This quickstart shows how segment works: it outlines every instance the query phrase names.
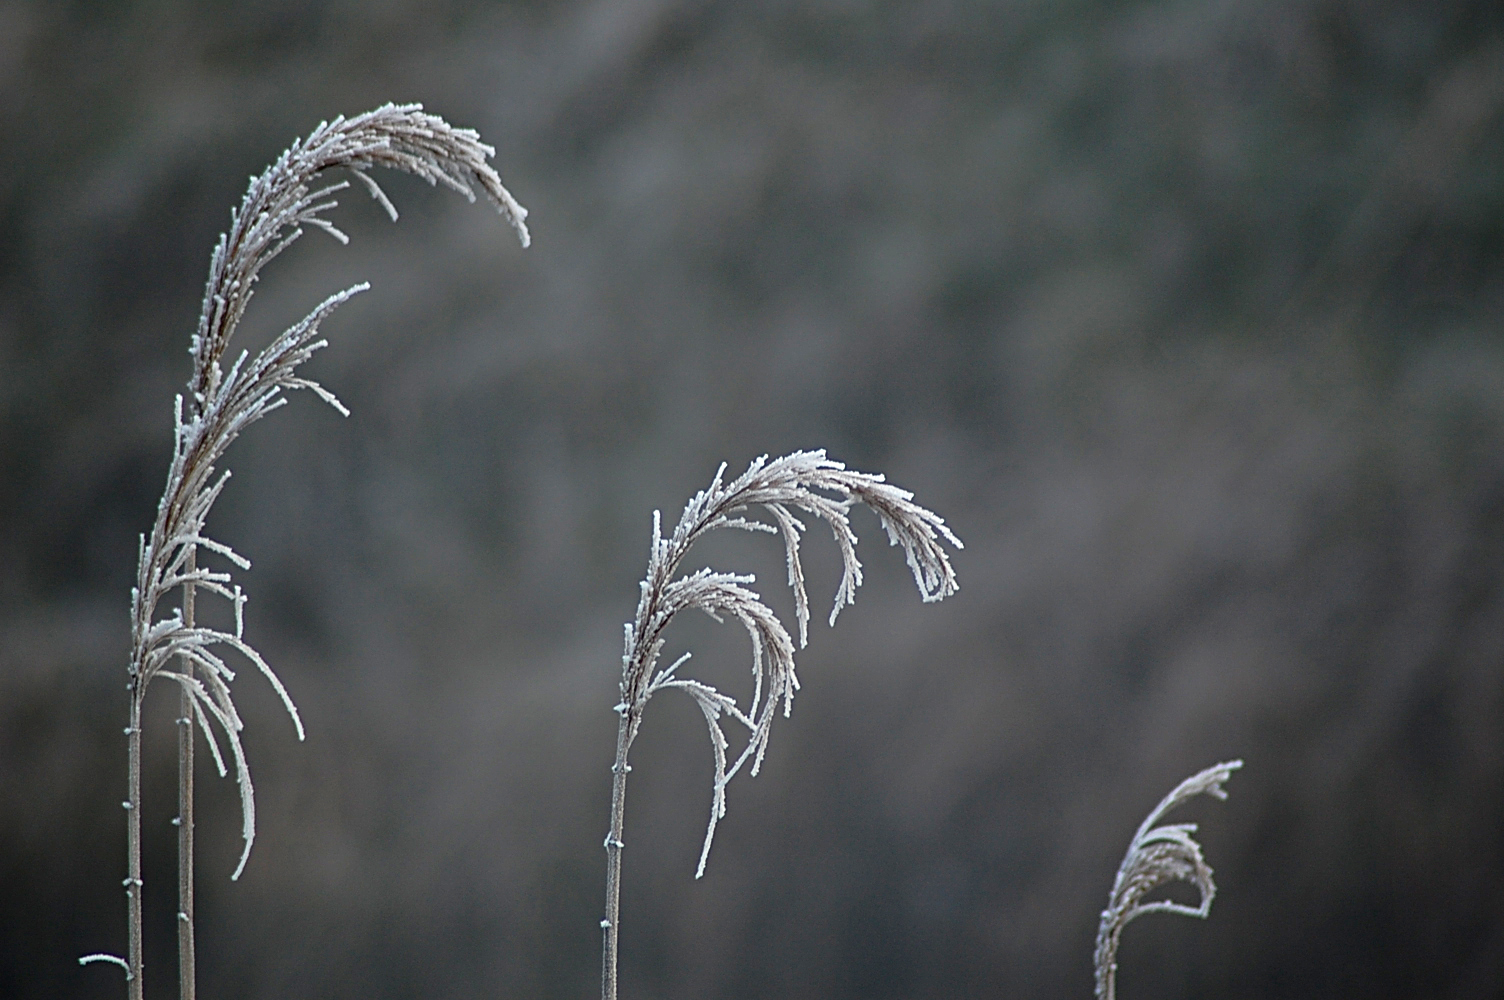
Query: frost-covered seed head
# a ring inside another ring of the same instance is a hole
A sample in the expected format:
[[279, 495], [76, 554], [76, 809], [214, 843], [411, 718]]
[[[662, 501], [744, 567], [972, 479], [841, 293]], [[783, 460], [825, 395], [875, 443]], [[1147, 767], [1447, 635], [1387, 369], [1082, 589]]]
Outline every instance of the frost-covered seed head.
[[[659, 689], [676, 688], [694, 698], [706, 720], [716, 767], [710, 816], [697, 873], [703, 874], [718, 820], [726, 814], [725, 785], [750, 761], [755, 776], [766, 751], [774, 714], [779, 704], [787, 716], [799, 685], [794, 662], [795, 643], [785, 626], [749, 585], [753, 577], [703, 569], [675, 579], [680, 562], [696, 539], [719, 527], [780, 534], [785, 546], [789, 585], [793, 592], [800, 648], [807, 642], [810, 613], [799, 544], [806, 527], [794, 510], [827, 522], [842, 558], [842, 572], [828, 620], [832, 626], [843, 607], [851, 604], [862, 581], [862, 565], [856, 554], [857, 539], [847, 516], [852, 506], [862, 502], [876, 513], [892, 545], [902, 547], [923, 600], [935, 602], [958, 591], [958, 583], [942, 541], [960, 550], [963, 546], [941, 517], [913, 502], [910, 493], [886, 482], [882, 475], [850, 471], [820, 450], [797, 452], [771, 461], [761, 456], [739, 478], [725, 484], [723, 463], [709, 486], [690, 499], [671, 535], [662, 536], [659, 512], [654, 512], [649, 562], [635, 619], [626, 626], [620, 706], [629, 721], [628, 739], [634, 738], [646, 703]], [[753, 693], [744, 711], [734, 699], [701, 682], [678, 678], [676, 672], [688, 655], [654, 674], [666, 627], [679, 612], [692, 608], [740, 622], [752, 641]], [[720, 723], [723, 715], [748, 728], [748, 744], [733, 760], [727, 757], [729, 745]], [[773, 523], [750, 519], [742, 513], [757, 506], [767, 512]]]
[[[241, 791], [244, 847], [233, 877], [243, 871], [254, 837], [254, 794], [240, 736], [244, 727], [227, 687], [235, 676], [219, 653], [229, 647], [251, 662], [275, 689], [302, 740], [303, 726], [290, 696], [264, 659], [243, 638], [245, 596], [227, 572], [198, 565], [197, 553], [202, 548], [244, 571], [251, 563], [204, 532], [207, 515], [229, 479], [228, 471], [216, 476], [216, 464], [243, 429], [285, 403], [286, 390], [309, 389], [344, 415], [349, 413], [324, 387], [297, 374], [300, 366], [327, 343], [319, 337], [320, 324], [340, 305], [369, 286], [362, 283], [331, 296], [252, 357], [242, 351], [226, 373], [222, 363], [262, 268], [314, 225], [344, 243], [348, 238], [323, 216], [337, 204], [330, 196], [350, 185], [346, 180], [311, 190], [314, 179], [329, 168], [347, 168], [394, 220], [397, 211], [366, 170], [380, 166], [403, 171], [454, 189], [474, 201], [477, 186], [515, 228], [524, 247], [529, 243], [525, 214], [487, 161], [495, 152], [471, 130], [459, 129], [413, 105], [387, 105], [364, 114], [319, 125], [307, 138], [294, 143], [262, 174], [254, 178], [213, 253], [199, 324], [189, 346], [193, 364], [187, 396], [175, 399], [173, 458], [151, 535], [142, 537], [138, 553], [138, 578], [131, 597], [132, 630], [131, 689], [138, 700], [154, 676], [170, 678], [188, 692], [221, 776], [227, 773], [214, 728], [227, 739]], [[160, 617], [159, 603], [179, 587], [221, 596], [234, 607], [233, 633], [188, 625], [180, 608]]]

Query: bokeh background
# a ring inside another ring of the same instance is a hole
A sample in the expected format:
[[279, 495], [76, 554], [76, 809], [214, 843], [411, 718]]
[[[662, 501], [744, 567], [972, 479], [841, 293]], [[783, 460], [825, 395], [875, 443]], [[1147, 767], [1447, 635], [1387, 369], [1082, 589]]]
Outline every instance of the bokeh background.
[[[1190, 807], [1222, 889], [1208, 923], [1153, 916], [1126, 932], [1119, 994], [1129, 997], [1500, 997], [1504, 980], [1504, 7], [1481, 0], [1008, 0], [555, 0], [545, 1], [0, 2], [0, 953], [0, 996], [119, 997], [119, 970], [75, 963], [82, 952], [123, 950], [125, 656], [137, 534], [152, 521], [210, 249], [251, 176], [322, 118], [407, 100], [483, 133], [534, 228], [525, 252], [495, 213], [401, 176], [380, 178], [404, 215], [396, 227], [358, 190], [336, 214], [351, 247], [312, 235], [269, 269], [240, 337], [253, 347], [335, 289], [368, 278], [375, 287], [336, 314], [312, 371], [353, 409], [349, 421], [303, 397], [236, 443], [212, 530], [251, 558], [247, 631], [293, 692], [310, 732], [303, 745], [254, 670], [236, 685], [258, 790], [259, 836], [245, 876], [229, 882], [240, 838], [234, 790], [200, 753], [200, 995], [211, 998], [591, 997], [595, 990], [621, 624], [633, 614], [653, 509], [671, 518], [719, 465], [811, 446], [912, 489], [963, 536], [958, 597], [924, 606], [871, 517], [859, 521], [869, 582], [835, 629], [813, 628], [793, 718], [779, 721], [762, 776], [735, 783], [706, 878], [691, 879], [711, 790], [703, 723], [690, 700], [656, 700], [634, 753], [624, 897], [623, 995], [668, 998], [1088, 997], [1095, 922], [1132, 829], [1175, 782], [1220, 759], [1245, 758], [1227, 800]], [[173, 688], [153, 698], [146, 789], [149, 996], [173, 997]], [[739, 628], [680, 623], [668, 651], [694, 648], [697, 677], [742, 691], [748, 654]], [[775, 540], [711, 539], [688, 565], [755, 571], [770, 602], [790, 607]], [[814, 599], [834, 593], [834, 556], [819, 530], [807, 544]]]

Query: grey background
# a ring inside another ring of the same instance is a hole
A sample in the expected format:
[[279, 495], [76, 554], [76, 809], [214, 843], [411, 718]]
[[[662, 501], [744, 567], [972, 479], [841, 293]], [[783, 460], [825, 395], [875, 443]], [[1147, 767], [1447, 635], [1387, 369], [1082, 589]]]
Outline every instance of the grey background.
[[[482, 133], [534, 226], [535, 247], [522, 252], [495, 213], [399, 176], [381, 178], [404, 217], [395, 227], [358, 191], [337, 212], [349, 249], [314, 234], [269, 269], [240, 337], [252, 347], [336, 289], [367, 278], [375, 287], [336, 314], [312, 371], [354, 410], [349, 421], [303, 397], [237, 442], [212, 530], [251, 558], [247, 632], [287, 682], [310, 730], [302, 745], [253, 671], [237, 682], [261, 817], [247, 874], [229, 883], [240, 836], [232, 785], [200, 770], [200, 994], [205, 997], [582, 997], [595, 991], [620, 626], [633, 612], [653, 508], [671, 518], [720, 464], [811, 446], [910, 488], [963, 536], [958, 597], [924, 607], [870, 516], [858, 522], [869, 582], [835, 629], [813, 628], [793, 718], [778, 721], [763, 776], [735, 784], [705, 879], [691, 879], [710, 793], [704, 729], [688, 699], [655, 701], [636, 752], [627, 828], [623, 984], [626, 997], [1088, 997], [1096, 920], [1131, 830], [1176, 781], [1220, 759], [1245, 758], [1227, 801], [1191, 808], [1222, 889], [1208, 923], [1154, 916], [1125, 934], [1121, 997], [1499, 997], [1504, 985], [1504, 30], [1498, 4], [1426, 0], [1217, 2], [356, 2], [46, 3], [0, 2], [0, 965], [3, 997], [118, 997], [119, 970], [75, 964], [82, 952], [123, 950], [125, 613], [137, 542], [156, 506], [210, 249], [251, 176], [322, 118], [408, 100]], [[146, 791], [149, 995], [173, 996], [173, 706], [167, 687], [150, 706]], [[746, 684], [740, 632], [695, 619], [670, 637], [709, 682]], [[777, 543], [740, 536], [706, 543], [689, 565], [755, 571], [770, 602], [789, 608]], [[818, 530], [806, 545], [815, 600], [834, 592], [833, 554]]]

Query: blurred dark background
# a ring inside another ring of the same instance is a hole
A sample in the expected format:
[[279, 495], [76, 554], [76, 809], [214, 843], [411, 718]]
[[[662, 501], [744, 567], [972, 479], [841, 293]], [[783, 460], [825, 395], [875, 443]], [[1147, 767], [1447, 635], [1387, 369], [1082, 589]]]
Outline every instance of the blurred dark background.
[[[671, 519], [720, 464], [811, 446], [912, 489], [963, 536], [958, 597], [925, 607], [871, 517], [859, 521], [869, 583], [835, 630], [813, 627], [794, 716], [778, 722], [762, 777], [735, 783], [706, 878], [691, 879], [711, 789], [703, 725], [689, 699], [656, 700], [635, 752], [624, 897], [624, 997], [1088, 997], [1095, 922], [1132, 829], [1174, 783], [1217, 760], [1244, 757], [1227, 802], [1190, 807], [1222, 889], [1208, 923], [1152, 916], [1124, 935], [1121, 997], [1499, 997], [1504, 991], [1504, 8], [1495, 2], [1288, 0], [1230, 2], [667, 0], [132, 2], [0, 2], [0, 957], [0, 997], [119, 997], [119, 970], [75, 963], [85, 951], [123, 951], [125, 656], [137, 534], [151, 525], [210, 250], [251, 176], [323, 118], [407, 100], [483, 133], [535, 230], [524, 252], [495, 213], [401, 176], [380, 178], [404, 215], [396, 227], [358, 190], [336, 214], [351, 247], [312, 235], [269, 269], [240, 337], [253, 347], [332, 291], [365, 278], [375, 285], [326, 324], [332, 345], [309, 368], [354, 410], [350, 420], [303, 396], [234, 445], [214, 532], [251, 557], [247, 631], [293, 692], [310, 732], [303, 745], [254, 670], [236, 684], [259, 795], [259, 838], [243, 879], [228, 881], [240, 843], [234, 788], [200, 759], [200, 994], [205, 997], [591, 997], [598, 988], [599, 926], [621, 626], [633, 613], [654, 507]], [[173, 997], [173, 689], [164, 683], [151, 706], [146, 787], [149, 996]], [[695, 619], [670, 636], [711, 683], [746, 685], [741, 632]], [[739, 537], [709, 542], [688, 565], [756, 571], [768, 600], [789, 607], [777, 542]], [[807, 546], [816, 601], [835, 590], [831, 545], [817, 528]]]

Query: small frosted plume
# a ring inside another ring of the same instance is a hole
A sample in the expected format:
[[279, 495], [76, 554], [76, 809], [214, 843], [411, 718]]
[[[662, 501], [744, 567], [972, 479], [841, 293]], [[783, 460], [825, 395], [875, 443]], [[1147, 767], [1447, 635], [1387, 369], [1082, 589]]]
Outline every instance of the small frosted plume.
[[[1233, 771], [1243, 766], [1241, 759], [1215, 765], [1185, 780], [1160, 802], [1139, 827], [1115, 878], [1108, 908], [1102, 913], [1095, 951], [1096, 995], [1100, 1000], [1115, 1000], [1116, 955], [1123, 927], [1142, 914], [1159, 911], [1207, 918], [1216, 891], [1211, 868], [1207, 865], [1198, 842], [1192, 838], [1198, 826], [1189, 823], [1153, 826], [1164, 814], [1197, 795], [1204, 794], [1226, 800], [1227, 794], [1223, 786]], [[1200, 894], [1200, 904], [1194, 907], [1168, 900], [1144, 901], [1156, 889], [1178, 880], [1192, 884]]]

